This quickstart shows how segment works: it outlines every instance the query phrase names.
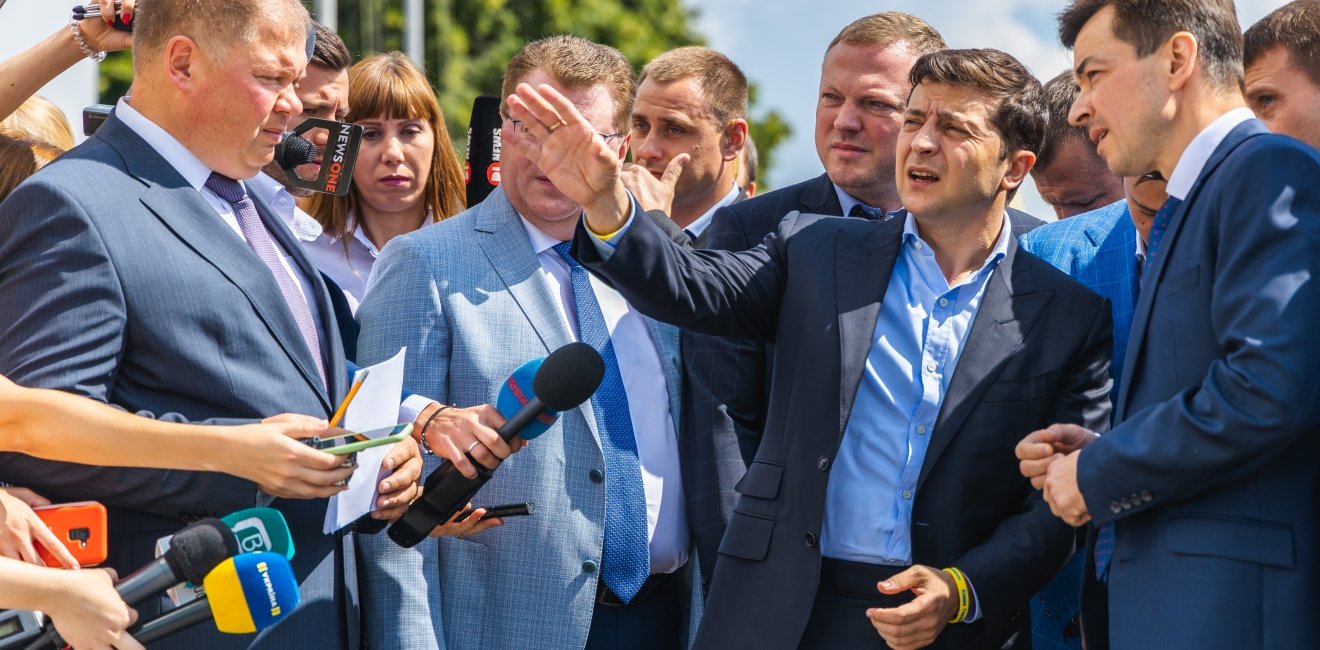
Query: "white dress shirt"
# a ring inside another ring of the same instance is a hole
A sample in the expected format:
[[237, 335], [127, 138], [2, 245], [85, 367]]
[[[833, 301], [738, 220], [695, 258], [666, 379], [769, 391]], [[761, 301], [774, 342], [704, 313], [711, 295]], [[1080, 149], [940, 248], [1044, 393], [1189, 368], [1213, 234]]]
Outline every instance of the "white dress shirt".
[[[644, 317], [631, 308], [621, 295], [592, 276], [591, 284], [612, 339], [626, 393], [637, 445], [647, 506], [648, 534], [652, 573], [671, 573], [687, 561], [689, 533], [680, 473], [675, 426], [671, 416], [662, 363]], [[577, 317], [568, 264], [551, 248], [560, 242], [521, 219], [534, 251], [539, 259], [545, 280], [554, 296], [567, 330], [577, 339]]]
[[1244, 122], [1255, 117], [1249, 108], [1241, 107], [1223, 114], [1204, 129], [1191, 141], [1181, 155], [1166, 183], [1166, 194], [1180, 200], [1185, 200], [1212, 154], [1232, 130]]

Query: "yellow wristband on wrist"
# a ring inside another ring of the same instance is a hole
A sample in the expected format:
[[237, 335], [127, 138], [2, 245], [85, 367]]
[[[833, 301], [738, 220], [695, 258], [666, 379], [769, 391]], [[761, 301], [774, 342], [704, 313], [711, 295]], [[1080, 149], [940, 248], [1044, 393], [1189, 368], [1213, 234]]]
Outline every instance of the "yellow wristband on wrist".
[[953, 580], [957, 589], [958, 603], [958, 609], [954, 616], [949, 619], [947, 623], [961, 623], [966, 619], [970, 611], [970, 591], [969, 584], [965, 575], [962, 571], [954, 567], [947, 567], [942, 570], [947, 573]]

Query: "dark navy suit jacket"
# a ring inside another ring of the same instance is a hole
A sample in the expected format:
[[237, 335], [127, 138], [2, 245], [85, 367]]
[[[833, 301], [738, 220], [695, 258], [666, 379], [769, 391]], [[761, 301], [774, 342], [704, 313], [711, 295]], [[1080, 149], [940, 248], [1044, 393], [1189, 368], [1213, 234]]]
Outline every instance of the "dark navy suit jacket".
[[[722, 543], [697, 648], [796, 648], [811, 611], [821, 567], [818, 547], [829, 469], [838, 450], [872, 343], [871, 338], [901, 241], [902, 217], [873, 221], [791, 213], [779, 224], [776, 234], [748, 252], [690, 251], [675, 245], [648, 219], [636, 218], [606, 262], [581, 226], [574, 244], [577, 258], [615, 287], [642, 313], [698, 332], [775, 342], [774, 373], [764, 438], [738, 489], [740, 496]], [[998, 648], [1013, 634], [1027, 634], [1026, 602], [1061, 566], [1072, 545], [1072, 530], [1057, 520], [1019, 472], [1013, 449], [1023, 433], [1057, 420], [1101, 426], [1108, 420], [1110, 314], [1105, 301], [1010, 242], [1008, 253], [992, 277], [942, 406], [919, 478], [913, 513], [913, 562], [962, 568], [975, 585], [984, 618], [972, 624], [947, 626], [936, 647]]]
[[1313, 648], [1320, 637], [1320, 530], [1320, 343], [1314, 329], [1320, 314], [1320, 155], [1300, 142], [1268, 133], [1262, 123], [1251, 119], [1235, 128], [1213, 153], [1189, 193], [1175, 213], [1154, 260], [1148, 266], [1136, 307], [1113, 429], [1079, 453], [1078, 482], [1095, 525], [1114, 524], [1115, 541], [1108, 579], [1109, 626], [1087, 624], [1097, 589], [1088, 566], [1082, 623], [1090, 647], [1103, 647], [1105, 631], [1113, 648]]

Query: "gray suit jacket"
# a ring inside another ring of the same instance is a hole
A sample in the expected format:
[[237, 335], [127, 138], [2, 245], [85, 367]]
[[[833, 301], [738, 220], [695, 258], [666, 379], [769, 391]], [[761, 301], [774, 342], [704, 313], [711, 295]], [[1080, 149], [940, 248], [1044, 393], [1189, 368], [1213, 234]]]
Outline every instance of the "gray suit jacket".
[[[112, 115], [96, 135], [25, 182], [0, 207], [0, 371], [19, 384], [64, 390], [106, 402], [145, 416], [174, 421], [217, 422], [222, 418], [253, 419], [287, 411], [326, 417], [346, 386], [344, 357], [325, 285], [283, 223], [263, 206], [258, 206], [269, 231], [317, 288], [315, 307], [326, 330], [322, 338], [331, 394], [327, 394], [273, 277], [247, 245], [229, 229], [205, 200], [142, 139]], [[110, 564], [123, 575], [153, 560], [155, 539], [177, 531], [186, 521], [254, 506], [258, 488], [251, 482], [219, 474], [87, 466], [42, 461], [15, 454], [0, 454], [0, 480], [29, 487], [55, 501], [96, 500], [109, 506]], [[345, 540], [320, 534], [326, 501], [275, 501], [294, 532], [297, 553], [293, 563], [301, 584], [302, 604], [286, 621], [256, 637], [221, 635], [207, 624], [161, 642], [160, 647], [287, 647], [310, 644], [319, 647], [356, 647], [355, 569], [339, 548]], [[161, 603], [152, 600], [137, 609], [142, 619], [151, 618]]]
[[[506, 461], [479, 493], [479, 504], [533, 502], [536, 515], [509, 519], [503, 526], [463, 539], [429, 539], [412, 549], [402, 549], [384, 536], [361, 540], [367, 632], [370, 645], [377, 648], [519, 649], [583, 648], [594, 608], [604, 530], [605, 490], [590, 478], [593, 470], [605, 467], [590, 402], [560, 415], [559, 422], [527, 448]], [[438, 224], [392, 240], [377, 261], [368, 293], [357, 314], [362, 325], [358, 358], [369, 365], [408, 347], [405, 383], [411, 390], [444, 403], [468, 406], [495, 402], [502, 383], [519, 366], [573, 341], [542, 272], [521, 221], [501, 187], [479, 205]], [[677, 329], [651, 321], [649, 326], [663, 363], [672, 416], [678, 415], [680, 387]], [[432, 456], [425, 471], [433, 471], [440, 463]]]

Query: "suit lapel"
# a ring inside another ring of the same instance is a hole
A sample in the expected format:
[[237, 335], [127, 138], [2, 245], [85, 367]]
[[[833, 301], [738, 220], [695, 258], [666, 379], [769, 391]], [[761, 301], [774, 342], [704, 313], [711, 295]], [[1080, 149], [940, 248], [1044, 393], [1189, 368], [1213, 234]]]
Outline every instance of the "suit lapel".
[[[293, 318], [274, 279], [261, 261], [239, 236], [230, 229], [196, 190], [144, 141], [119, 121], [112, 118], [96, 134], [121, 154], [128, 171], [147, 186], [139, 200], [170, 231], [197, 255], [215, 268], [246, 296], [254, 311], [265, 324], [328, 410], [330, 406], [316, 370]], [[335, 374], [328, 365], [326, 371]]]
[[499, 277], [529, 322], [547, 353], [574, 341], [560, 315], [555, 298], [540, 275], [542, 269], [538, 258], [534, 253], [520, 219], [501, 187], [497, 188], [477, 209], [475, 229], [485, 235], [478, 237], [479, 244]]
[[1017, 255], [1018, 247], [1015, 239], [1010, 239], [1007, 253], [989, 280], [970, 331], [964, 344], [937, 419], [917, 484], [918, 490], [942, 452], [959, 432], [967, 417], [993, 382], [1009, 358], [1018, 352], [1024, 340], [1051, 297], [1050, 292], [1035, 292], [1026, 256]]
[[840, 409], [837, 435], [841, 442], [873, 342], [873, 337], [885, 292], [888, 286], [899, 252], [905, 213], [900, 212], [898, 216], [876, 223], [863, 238], [856, 238], [842, 230], [835, 234], [835, 281], [840, 347]]
[[1133, 323], [1121, 380], [1121, 393], [1115, 409], [1115, 422], [1121, 422], [1126, 416], [1126, 404], [1133, 388], [1132, 377], [1141, 360], [1141, 352], [1155, 296], [1184, 224], [1200, 193], [1204, 188], [1208, 179], [1229, 154], [1250, 137], [1269, 133], [1260, 121], [1252, 119], [1237, 126], [1228, 134], [1211, 155], [1185, 199], [1177, 208], [1161, 241], [1160, 248], [1153, 264], [1148, 264], [1142, 282], [1149, 290], [1141, 291], [1134, 308]]
[[809, 185], [802, 194], [801, 203], [803, 208], [801, 211], [805, 213], [836, 215], [842, 216], [842, 208], [832, 183], [827, 174], [822, 174]]

